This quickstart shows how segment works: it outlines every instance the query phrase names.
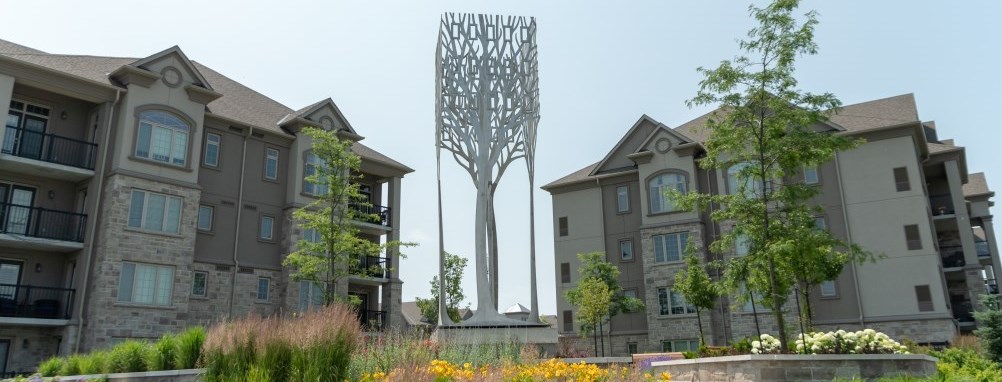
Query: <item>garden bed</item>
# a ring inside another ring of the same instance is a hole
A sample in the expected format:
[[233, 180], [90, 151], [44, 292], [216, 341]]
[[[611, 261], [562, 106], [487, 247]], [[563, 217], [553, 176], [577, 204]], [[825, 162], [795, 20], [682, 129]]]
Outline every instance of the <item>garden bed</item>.
[[838, 378], [872, 380], [884, 377], [905, 376], [926, 378], [937, 374], [937, 359], [926, 355], [900, 354], [822, 355], [745, 355], [653, 362], [651, 366], [655, 372], [666, 372], [671, 374], [673, 380], [684, 381], [696, 380], [710, 382], [767, 382], [790, 381], [822, 381], [829, 382]]

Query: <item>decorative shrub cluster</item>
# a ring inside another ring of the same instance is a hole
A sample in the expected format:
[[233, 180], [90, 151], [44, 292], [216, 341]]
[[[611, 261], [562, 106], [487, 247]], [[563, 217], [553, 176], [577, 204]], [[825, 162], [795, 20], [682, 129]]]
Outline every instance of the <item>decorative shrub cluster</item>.
[[126, 341], [118, 344], [109, 350], [93, 352], [85, 355], [78, 354], [67, 357], [53, 357], [41, 363], [35, 373], [43, 377], [78, 375], [85, 375], [195, 368], [201, 355], [201, 349], [206, 337], [204, 328], [192, 327], [176, 335], [166, 334], [156, 342]]
[[815, 332], [797, 336], [796, 347], [798, 353], [821, 354], [909, 354], [908, 349], [885, 334], [871, 329], [866, 329], [861, 331], [849, 332], [842, 330], [831, 332]]
[[670, 382], [671, 376], [667, 373], [662, 373], [656, 376], [649, 373], [642, 373], [637, 369], [622, 367], [603, 368], [593, 364], [579, 363], [568, 363], [560, 359], [550, 359], [546, 361], [495, 366], [485, 365], [476, 367], [469, 363], [458, 365], [442, 360], [432, 360], [427, 366], [410, 371], [403, 369], [396, 369], [388, 373], [384, 372], [364, 373], [359, 380], [365, 382], [383, 382], [400, 380], [450, 382], [483, 381], [533, 382], [540, 381], [621, 381]]
[[780, 340], [768, 334], [761, 334], [759, 341], [752, 341], [750, 352], [754, 354], [772, 354], [781, 352], [781, 344]]

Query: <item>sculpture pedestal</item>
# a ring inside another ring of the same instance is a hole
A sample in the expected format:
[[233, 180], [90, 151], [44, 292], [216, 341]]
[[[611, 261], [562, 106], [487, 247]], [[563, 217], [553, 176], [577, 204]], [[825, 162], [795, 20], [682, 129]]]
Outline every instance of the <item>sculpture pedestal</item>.
[[493, 325], [475, 326], [452, 325], [448, 326], [438, 326], [431, 336], [431, 340], [437, 342], [445, 342], [457, 345], [473, 345], [517, 343], [536, 345], [542, 354], [551, 356], [557, 354], [558, 346], [558, 338], [557, 329], [544, 324], [534, 325], [506, 326]]

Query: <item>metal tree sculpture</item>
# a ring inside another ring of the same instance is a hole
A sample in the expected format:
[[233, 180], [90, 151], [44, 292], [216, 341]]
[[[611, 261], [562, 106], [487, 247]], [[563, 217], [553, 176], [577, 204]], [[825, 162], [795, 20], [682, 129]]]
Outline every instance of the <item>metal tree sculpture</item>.
[[[436, 59], [436, 147], [440, 177], [441, 151], [445, 149], [470, 176], [477, 190], [475, 214], [475, 269], [477, 284], [477, 312], [466, 323], [470, 325], [513, 322], [497, 312], [496, 295], [492, 292], [497, 282], [495, 245], [488, 245], [488, 241], [496, 241], [493, 224], [487, 226], [493, 219], [493, 192], [510, 164], [519, 159], [527, 158], [527, 147], [535, 148], [535, 130], [538, 119], [538, 102], [537, 59], [535, 41], [535, 22], [532, 18], [448, 13], [442, 16]], [[440, 280], [444, 280], [441, 202], [441, 182], [439, 178]], [[439, 295], [439, 324], [451, 324], [445, 312], [444, 296]], [[529, 164], [530, 180], [533, 166]], [[532, 298], [535, 304], [535, 289]]]

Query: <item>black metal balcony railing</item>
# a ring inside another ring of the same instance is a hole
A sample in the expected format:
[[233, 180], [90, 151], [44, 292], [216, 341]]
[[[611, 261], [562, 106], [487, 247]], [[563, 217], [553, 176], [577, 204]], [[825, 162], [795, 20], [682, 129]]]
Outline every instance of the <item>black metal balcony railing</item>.
[[48, 239], [79, 242], [83, 242], [86, 223], [86, 215], [34, 207], [23, 206], [14, 204], [0, 203], [0, 233], [20, 235]]
[[986, 292], [989, 294], [999, 294], [998, 286], [996, 280], [992, 279], [987, 279], [985, 280]]
[[359, 264], [352, 266], [350, 270], [352, 275], [355, 275], [367, 277], [384, 278], [386, 277], [386, 268], [387, 258], [379, 256], [364, 256], [359, 259]]
[[945, 268], [949, 268], [962, 267], [966, 264], [962, 246], [947, 246], [943, 247], [940, 247], [940, 252], [944, 269]]
[[954, 214], [955, 210], [954, 209], [952, 198], [950, 194], [941, 194], [937, 195], [930, 195], [930, 205], [934, 216]]
[[350, 203], [349, 207], [363, 216], [358, 219], [361, 221], [385, 226], [389, 227], [391, 225], [390, 216], [390, 208], [385, 206], [375, 205], [368, 205], [361, 203]]
[[366, 331], [383, 331], [385, 320], [387, 312], [386, 311], [366, 310], [359, 310], [358, 315], [361, 324]]
[[957, 320], [961, 322], [974, 322], [973, 311], [973, 307], [970, 301], [964, 300], [960, 301], [950, 301], [953, 309], [953, 317]]
[[53, 134], [48, 134], [7, 126], [3, 138], [2, 153], [52, 163], [91, 170], [93, 170], [97, 151], [97, 145], [93, 143], [64, 137]]
[[70, 319], [73, 298], [75, 293], [75, 289], [54, 288], [12, 284], [0, 284], [0, 317], [44, 318], [51, 319]]
[[975, 246], [977, 253], [978, 257], [991, 257], [991, 252], [987, 241], [976, 241]]

